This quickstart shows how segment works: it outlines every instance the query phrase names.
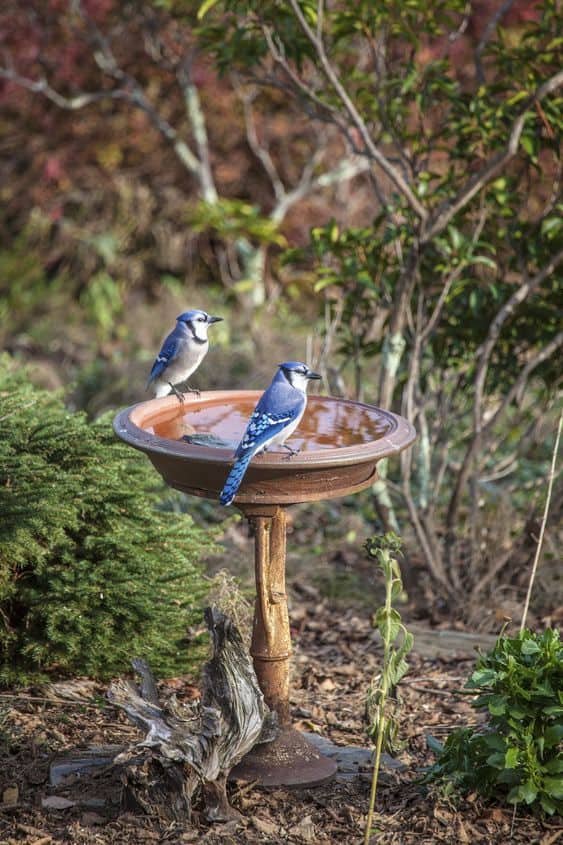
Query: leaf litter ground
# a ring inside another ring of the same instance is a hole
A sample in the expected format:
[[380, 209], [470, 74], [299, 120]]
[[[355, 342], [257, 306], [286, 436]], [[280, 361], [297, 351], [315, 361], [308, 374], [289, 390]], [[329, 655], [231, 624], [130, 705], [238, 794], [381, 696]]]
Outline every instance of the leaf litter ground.
[[[337, 843], [355, 845], [362, 842], [371, 775], [367, 766], [328, 785], [312, 789], [264, 789], [251, 784], [235, 783], [230, 786], [231, 802], [243, 815], [242, 822], [208, 826], [196, 807], [192, 826], [162, 824], [158, 819], [120, 812], [121, 783], [116, 768], [103, 767], [55, 786], [49, 785], [50, 762], [69, 754], [79, 755], [90, 747], [123, 746], [139, 734], [103, 697], [106, 688], [83, 678], [31, 692], [3, 692], [0, 697], [0, 843], [107, 845], [136, 845], [147, 842], [238, 845], [258, 843]], [[455, 725], [474, 724], [478, 717], [459, 692], [473, 665], [471, 638], [458, 635], [433, 637], [429, 629], [415, 626], [416, 651], [410, 656], [410, 671], [401, 684], [399, 708], [400, 736], [405, 745], [393, 764], [382, 770], [372, 842], [388, 845], [424, 845], [432, 843], [502, 843], [550, 845], [563, 841], [563, 819], [539, 820], [520, 807], [515, 815], [509, 805], [486, 804], [474, 795], [455, 801], [418, 783], [421, 771], [434, 760], [425, 742], [428, 734], [442, 740]], [[366, 746], [364, 704], [367, 685], [380, 666], [381, 648], [367, 612], [338, 609], [297, 583], [291, 616], [294, 647], [291, 713], [300, 730], [326, 737], [339, 746]], [[163, 683], [161, 692], [189, 700], [198, 696], [197, 687], [188, 679], [176, 678]]]

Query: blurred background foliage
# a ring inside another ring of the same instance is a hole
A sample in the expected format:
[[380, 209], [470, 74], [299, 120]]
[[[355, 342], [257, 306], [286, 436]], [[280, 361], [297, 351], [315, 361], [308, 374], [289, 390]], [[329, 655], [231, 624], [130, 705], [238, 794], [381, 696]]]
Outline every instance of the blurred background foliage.
[[[405, 537], [415, 612], [437, 614], [451, 607], [467, 623], [491, 626], [517, 611], [523, 568], [532, 551], [560, 390], [562, 205], [560, 199], [561, 81], [557, 2], [470, 3], [265, 2], [167, 0], [117, 3], [112, 0], [8, 0], [0, 13], [3, 64], [0, 74], [0, 337], [15, 362], [26, 362], [37, 386], [66, 390], [68, 407], [96, 418], [101, 412], [144, 399], [144, 381], [158, 345], [179, 311], [197, 306], [226, 317], [214, 332], [212, 350], [195, 377], [198, 387], [263, 387], [280, 359], [301, 357], [322, 370], [325, 390], [391, 407], [411, 418], [420, 433], [417, 447], [385, 469], [379, 486], [348, 503], [317, 505], [314, 529], [309, 507], [296, 510], [296, 541], [336, 571], [329, 591], [348, 577], [372, 577], [358, 571], [362, 535], [398, 527]], [[563, 615], [558, 561], [559, 537], [549, 534], [537, 612]], [[215, 518], [204, 503], [188, 503], [205, 525]], [[554, 524], [563, 504], [560, 482], [554, 496]]]

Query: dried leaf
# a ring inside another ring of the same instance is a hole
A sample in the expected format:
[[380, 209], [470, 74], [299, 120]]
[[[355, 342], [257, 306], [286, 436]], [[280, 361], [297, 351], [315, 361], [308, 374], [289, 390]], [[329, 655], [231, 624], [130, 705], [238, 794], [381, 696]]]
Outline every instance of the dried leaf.
[[289, 829], [289, 836], [300, 839], [306, 842], [310, 842], [314, 841], [316, 837], [315, 828], [311, 816], [307, 816], [296, 825]]
[[279, 826], [275, 823], [269, 820], [263, 819], [259, 817], [253, 817], [253, 823], [255, 827], [258, 831], [267, 835], [272, 835], [278, 832]]
[[17, 805], [19, 800], [19, 790], [17, 785], [13, 785], [8, 787], [3, 790], [2, 797], [2, 802], [5, 807], [12, 807]]

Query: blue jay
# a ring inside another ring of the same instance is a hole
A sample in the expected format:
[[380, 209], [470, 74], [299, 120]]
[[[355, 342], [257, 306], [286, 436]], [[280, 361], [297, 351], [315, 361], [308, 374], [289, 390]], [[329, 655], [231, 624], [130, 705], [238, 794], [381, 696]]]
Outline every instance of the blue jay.
[[307, 404], [306, 390], [309, 380], [322, 378], [301, 362], [289, 361], [281, 364], [271, 383], [261, 397], [250, 419], [242, 439], [235, 453], [235, 462], [220, 495], [220, 504], [229, 505], [235, 496], [250, 462], [254, 456], [274, 445], [280, 445], [289, 450], [292, 455], [296, 452], [284, 443], [299, 425]]
[[208, 327], [224, 318], [212, 316], [201, 310], [190, 310], [179, 315], [174, 329], [165, 339], [151, 370], [146, 389], [152, 385], [157, 398], [165, 396], [172, 391], [182, 403], [184, 398], [175, 385], [186, 381], [189, 377], [198, 367], [208, 351]]

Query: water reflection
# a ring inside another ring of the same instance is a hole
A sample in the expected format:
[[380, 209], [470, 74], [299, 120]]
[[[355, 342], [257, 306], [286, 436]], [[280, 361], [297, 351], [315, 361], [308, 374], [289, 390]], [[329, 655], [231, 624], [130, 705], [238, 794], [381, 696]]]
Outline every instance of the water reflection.
[[[355, 445], [375, 441], [388, 434], [392, 426], [390, 420], [375, 410], [356, 404], [331, 400], [311, 395], [303, 421], [288, 442], [294, 448], [304, 450], [318, 450]], [[210, 433], [227, 441], [238, 443], [255, 406], [255, 399], [238, 399], [227, 405], [223, 402], [208, 402], [199, 407], [187, 409], [179, 405], [177, 411], [167, 418], [154, 421], [150, 429], [157, 436], [168, 439], [177, 440], [188, 434], [199, 433]]]

